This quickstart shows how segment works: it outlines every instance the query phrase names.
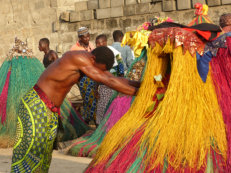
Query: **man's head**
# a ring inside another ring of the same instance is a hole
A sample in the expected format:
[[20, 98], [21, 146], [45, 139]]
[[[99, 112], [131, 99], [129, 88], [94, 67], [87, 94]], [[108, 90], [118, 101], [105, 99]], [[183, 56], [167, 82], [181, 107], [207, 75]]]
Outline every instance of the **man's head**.
[[114, 42], [122, 42], [123, 37], [124, 35], [122, 31], [120, 30], [116, 30], [113, 32], [113, 36]]
[[226, 31], [229, 32], [231, 31], [231, 13], [227, 13], [229, 14], [224, 14], [220, 16], [220, 20], [219, 23], [222, 29], [226, 32]]
[[90, 34], [88, 28], [84, 27], [81, 27], [78, 29], [78, 33], [79, 41], [85, 45], [89, 45], [90, 38]]
[[95, 40], [96, 47], [105, 46], [107, 46], [107, 36], [105, 34], [101, 34], [96, 37], [96, 42]]
[[39, 45], [39, 50], [42, 51], [43, 51], [49, 48], [49, 45], [50, 43], [48, 38], [42, 38], [41, 40], [40, 38]]
[[114, 55], [112, 51], [107, 47], [105, 46], [100, 46], [102, 47], [98, 47], [91, 52], [95, 57], [95, 66], [99, 68], [104, 71], [106, 70], [110, 70], [112, 67], [114, 63]]

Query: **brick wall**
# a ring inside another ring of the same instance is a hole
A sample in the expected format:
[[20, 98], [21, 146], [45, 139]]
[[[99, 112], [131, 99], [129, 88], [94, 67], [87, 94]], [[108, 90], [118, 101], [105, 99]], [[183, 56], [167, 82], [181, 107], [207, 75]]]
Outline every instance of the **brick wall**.
[[[91, 40], [94, 42], [95, 37], [99, 34], [103, 33], [107, 35], [109, 39], [109, 44], [112, 44], [112, 32], [116, 29], [120, 29], [125, 32], [130, 30], [134, 30], [139, 25], [146, 21], [148, 21], [155, 16], [165, 17], [169, 16], [177, 22], [185, 24], [189, 23], [192, 19], [194, 15], [194, 11], [193, 7], [196, 2], [206, 3], [210, 6], [209, 11], [210, 18], [217, 24], [220, 15], [224, 13], [231, 12], [231, 0], [87, 0], [29, 0], [0, 0], [2, 5], [0, 7], [0, 17], [5, 20], [0, 20], [1, 27], [0, 28], [0, 58], [5, 56], [13, 42], [15, 35], [27, 41], [37, 57], [41, 59], [43, 54], [38, 51], [38, 40], [43, 37], [48, 37], [51, 42], [51, 48], [57, 50], [61, 57], [61, 54], [70, 49], [71, 45], [75, 44], [77, 37], [77, 29], [81, 26], [86, 26], [90, 29], [91, 35]], [[3, 60], [3, 58], [0, 59], [0, 65]]]
[[59, 41], [59, 33], [53, 31], [53, 26], [55, 22], [59, 20], [60, 13], [67, 10], [74, 10], [74, 3], [81, 0], [0, 0], [0, 46], [0, 66], [3, 61], [10, 48], [12, 47], [15, 37], [21, 38], [23, 40], [28, 42], [30, 48], [32, 48], [35, 56], [41, 59], [44, 55], [38, 51], [38, 42], [40, 38], [44, 37], [48, 37], [51, 42], [51, 48], [55, 50]]
[[74, 44], [77, 38], [76, 30], [81, 26], [86, 26], [90, 29], [91, 35], [91, 40], [94, 42], [95, 37], [99, 34], [103, 33], [107, 35], [109, 39], [109, 44], [113, 43], [112, 42], [112, 34], [113, 30], [117, 29], [121, 29], [125, 32], [127, 31], [136, 29], [136, 27], [146, 21], [149, 21], [152, 17], [157, 16], [164, 17], [168, 16], [180, 23], [187, 24], [191, 21], [194, 16], [194, 11], [193, 7], [195, 3], [199, 2], [208, 4], [210, 6], [209, 11], [209, 15], [214, 23], [218, 24], [219, 16], [224, 13], [231, 11], [231, 0], [88, 0], [90, 1], [75, 2], [75, 11], [66, 11], [60, 14], [60, 19], [57, 23], [55, 31], [59, 33], [60, 39], [60, 43], [57, 47], [58, 52], [62, 53], [68, 50], [72, 44]]

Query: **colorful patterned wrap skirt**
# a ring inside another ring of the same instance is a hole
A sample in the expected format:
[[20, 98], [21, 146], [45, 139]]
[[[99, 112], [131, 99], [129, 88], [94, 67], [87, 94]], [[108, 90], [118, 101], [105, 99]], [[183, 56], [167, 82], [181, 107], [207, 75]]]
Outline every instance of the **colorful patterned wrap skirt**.
[[86, 76], [83, 76], [79, 83], [78, 84], [83, 101], [83, 111], [81, 111], [81, 114], [85, 121], [88, 122], [92, 120], [95, 120], [96, 116], [96, 113], [97, 99], [95, 95], [96, 87], [96, 82], [92, 80]]
[[12, 163], [11, 168], [11, 172], [20, 173], [24, 173], [35, 172], [44, 173], [48, 172], [51, 161], [53, 148], [53, 144], [57, 134], [58, 118], [58, 111], [54, 112], [50, 107], [51, 105], [48, 104], [41, 95], [34, 87], [22, 98], [19, 108], [18, 114], [17, 131], [17, 135], [13, 151]]

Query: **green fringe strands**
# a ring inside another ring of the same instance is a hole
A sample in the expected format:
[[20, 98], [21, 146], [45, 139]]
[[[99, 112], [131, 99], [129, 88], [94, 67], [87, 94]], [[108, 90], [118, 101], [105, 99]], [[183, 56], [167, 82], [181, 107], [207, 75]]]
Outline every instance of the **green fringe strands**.
[[5, 61], [2, 66], [0, 72], [0, 74], [5, 76], [3, 80], [1, 77], [0, 88], [0, 89], [4, 86], [6, 75], [10, 67], [11, 67], [11, 73], [8, 92], [7, 103], [7, 116], [6, 121], [4, 125], [0, 124], [0, 137], [4, 136], [7, 138], [14, 138], [15, 133], [16, 129], [17, 117], [17, 112], [20, 101], [20, 100], [25, 94], [37, 81], [39, 77], [44, 70], [43, 66], [38, 59], [34, 58], [30, 58], [23, 56], [24, 57], [20, 56], [19, 57], [15, 57], [10, 61]]
[[[8, 71], [11, 69], [11, 76], [10, 74], [8, 93], [7, 97], [6, 120], [4, 123], [4, 125], [0, 123], [0, 147], [9, 147], [13, 146], [13, 140], [15, 136], [16, 132], [17, 117], [17, 113], [21, 99], [36, 83], [40, 76], [44, 70], [44, 66], [38, 59], [25, 56], [14, 56], [13, 58], [3, 63], [0, 69], [0, 94], [1, 94], [3, 87], [5, 83]], [[80, 136], [90, 129], [81, 119], [78, 115], [70, 102], [66, 99], [61, 107], [62, 125], [63, 123], [64, 131], [62, 141], [69, 140]]]
[[2, 65], [0, 69], [0, 96], [2, 92], [2, 90], [4, 86], [8, 71], [9, 71], [10, 65], [10, 61], [5, 60]]

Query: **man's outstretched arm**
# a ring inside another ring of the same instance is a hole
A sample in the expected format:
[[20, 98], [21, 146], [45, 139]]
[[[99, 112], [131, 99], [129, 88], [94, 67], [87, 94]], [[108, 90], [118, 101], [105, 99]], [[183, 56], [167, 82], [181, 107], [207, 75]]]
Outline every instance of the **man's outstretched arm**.
[[121, 79], [128, 84], [134, 87], [139, 88], [140, 88], [141, 82], [139, 81], [128, 80], [128, 79], [120, 77], [120, 79]]
[[[135, 81], [127, 79], [123, 77], [117, 77], [119, 78], [129, 85], [135, 87], [136, 88], [140, 88], [141, 82], [139, 81]], [[110, 76], [110, 74], [113, 78], [114, 76], [108, 71], [103, 72]]]
[[130, 85], [129, 84], [129, 80], [128, 80], [124, 78], [115, 77], [107, 72], [102, 71], [99, 69], [95, 67], [90, 65], [91, 66], [86, 66], [80, 67], [80, 70], [86, 75], [90, 78], [97, 82], [103, 83], [103, 84], [108, 86], [109, 87], [122, 93], [128, 95], [136, 95], [137, 90], [138, 90], [137, 88]]

